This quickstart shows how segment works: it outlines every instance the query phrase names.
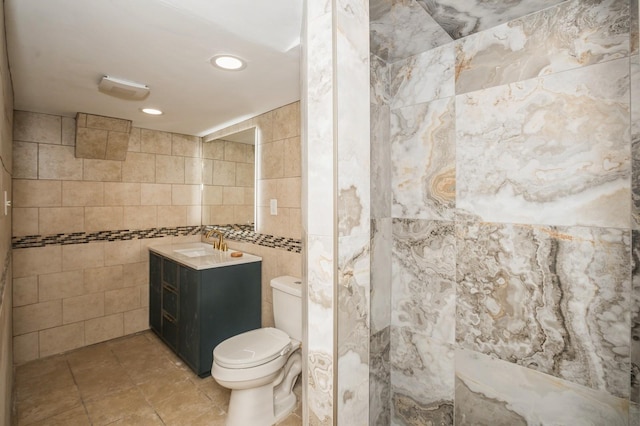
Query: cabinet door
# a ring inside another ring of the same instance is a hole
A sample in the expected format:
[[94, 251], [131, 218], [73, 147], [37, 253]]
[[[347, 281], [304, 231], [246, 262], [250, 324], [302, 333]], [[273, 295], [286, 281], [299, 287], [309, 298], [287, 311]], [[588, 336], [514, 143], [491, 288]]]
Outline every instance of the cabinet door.
[[214, 347], [229, 337], [261, 327], [261, 262], [250, 263], [204, 270], [202, 276], [200, 300], [201, 308], [201, 342], [200, 355], [201, 363], [210, 369], [213, 358], [212, 354]]
[[149, 265], [149, 284], [150, 288], [149, 295], [149, 324], [152, 330], [153, 330], [157, 333], [161, 333], [161, 275], [162, 261], [160, 257], [150, 252]]
[[200, 330], [199, 293], [201, 272], [180, 265], [179, 270], [179, 291], [180, 295], [179, 302], [179, 315], [180, 315], [178, 336], [179, 334], [178, 352], [182, 359], [198, 374], [202, 374], [212, 367], [201, 365], [199, 354], [200, 344]]

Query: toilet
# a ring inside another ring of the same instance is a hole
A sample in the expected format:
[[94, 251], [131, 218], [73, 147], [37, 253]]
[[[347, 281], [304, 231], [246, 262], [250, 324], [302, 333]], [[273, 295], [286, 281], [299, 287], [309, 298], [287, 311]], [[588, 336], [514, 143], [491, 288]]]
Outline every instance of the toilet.
[[299, 278], [288, 276], [276, 277], [271, 281], [275, 328], [270, 327], [253, 330], [234, 336], [222, 342], [214, 348], [211, 376], [222, 386], [231, 390], [226, 426], [273, 425], [291, 413], [296, 404], [296, 396], [292, 390], [302, 369], [300, 345], [302, 334], [301, 282]]

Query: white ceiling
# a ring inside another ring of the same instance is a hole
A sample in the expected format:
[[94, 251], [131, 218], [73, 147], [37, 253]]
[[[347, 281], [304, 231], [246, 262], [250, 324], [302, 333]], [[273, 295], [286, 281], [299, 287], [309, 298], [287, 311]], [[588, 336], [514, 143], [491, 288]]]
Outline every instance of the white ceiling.
[[[130, 119], [134, 126], [201, 136], [242, 120], [298, 100], [300, 96], [299, 71], [302, 0], [5, 0], [5, 15], [9, 61], [13, 80], [15, 109], [74, 117], [79, 112]], [[125, 100], [101, 93], [96, 86], [104, 74], [148, 85], [152, 92], [144, 101]], [[210, 57], [222, 53], [233, 54], [246, 60], [248, 64], [245, 70], [234, 72], [220, 70], [210, 65]], [[147, 106], [164, 110], [164, 115], [155, 117], [144, 114], [139, 109]]]

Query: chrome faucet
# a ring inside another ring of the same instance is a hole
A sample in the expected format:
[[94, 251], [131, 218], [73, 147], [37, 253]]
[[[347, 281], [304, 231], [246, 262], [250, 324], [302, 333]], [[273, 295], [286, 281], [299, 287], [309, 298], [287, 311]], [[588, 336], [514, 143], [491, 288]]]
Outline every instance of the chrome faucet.
[[224, 242], [224, 234], [220, 231], [216, 229], [211, 229], [205, 234], [205, 238], [211, 238], [212, 235], [218, 235], [218, 241], [214, 241], [212, 244], [213, 248], [216, 249], [223, 251], [227, 251], [228, 247], [226, 242]]

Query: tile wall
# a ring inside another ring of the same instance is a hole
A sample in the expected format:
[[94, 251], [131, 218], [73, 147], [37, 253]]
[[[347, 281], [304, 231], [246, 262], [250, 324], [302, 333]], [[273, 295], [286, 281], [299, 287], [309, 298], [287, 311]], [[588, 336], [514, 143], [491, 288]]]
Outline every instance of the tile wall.
[[[126, 161], [79, 159], [74, 157], [74, 119], [16, 110], [14, 124], [13, 158], [15, 166], [13, 180], [15, 218], [13, 222], [14, 259], [13, 344], [16, 364], [148, 329], [148, 245], [200, 241], [203, 206], [200, 186], [202, 182], [213, 183], [216, 159], [204, 154], [202, 138], [145, 129], [132, 128]], [[230, 241], [230, 246], [263, 256], [263, 323], [273, 325], [269, 280], [278, 275], [301, 276], [300, 253], [278, 248]], [[299, 124], [296, 103], [256, 117], [271, 130], [287, 128], [288, 136]], [[295, 147], [286, 153], [292, 158], [286, 165], [295, 169]], [[294, 237], [289, 220], [293, 215], [287, 215], [288, 236]], [[209, 205], [209, 212], [224, 205], [221, 197], [218, 206]], [[278, 229], [264, 229], [279, 238]], [[290, 188], [295, 194], [300, 188]]]
[[147, 245], [181, 241], [199, 241], [200, 235], [170, 236], [149, 239], [125, 234], [110, 234], [104, 231], [162, 229], [170, 230], [190, 226], [189, 231], [200, 227], [201, 140], [197, 137], [137, 128], [132, 129], [125, 161], [75, 158], [75, 119], [15, 110], [14, 129], [14, 213], [13, 230], [14, 242], [29, 236], [62, 236], [88, 239], [89, 244], [73, 244], [73, 238], [58, 244], [43, 244], [39, 247], [14, 248], [14, 292], [13, 325], [15, 362], [20, 363], [136, 332], [148, 328], [148, 264]]
[[368, 2], [356, 0], [330, 4], [322, 1], [307, 2], [304, 42], [303, 84], [305, 145], [303, 149], [304, 205], [305, 278], [307, 282], [305, 356], [308, 360], [303, 397], [308, 404], [303, 412], [305, 424], [321, 425], [340, 424], [368, 424], [369, 408], [369, 366], [370, 214], [369, 119], [367, 98], [369, 65], [368, 56]]
[[0, 424], [11, 424], [12, 397], [13, 391], [13, 373], [12, 310], [12, 272], [11, 249], [11, 221], [14, 216], [11, 208], [4, 215], [4, 192], [7, 192], [8, 200], [12, 199], [11, 181], [14, 170], [12, 163], [12, 131], [13, 109], [13, 94], [5, 44], [4, 19], [4, 9], [0, 6], [0, 376], [2, 380], [0, 384]]
[[637, 235], [637, 122], [635, 118], [638, 81], [637, 1], [605, 0], [593, 2], [566, 1], [493, 27], [442, 38], [438, 44], [408, 51], [401, 35], [426, 33], [438, 15], [424, 2], [372, 1], [371, 131], [372, 151], [372, 240], [372, 276], [370, 424], [597, 424], [624, 425], [637, 423], [639, 347], [631, 337], [638, 333]]

